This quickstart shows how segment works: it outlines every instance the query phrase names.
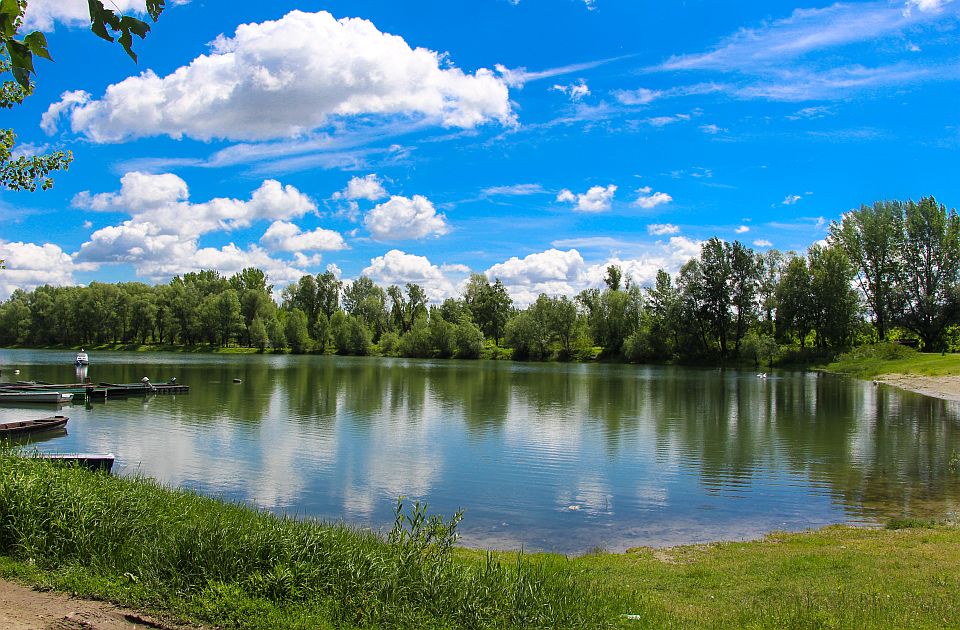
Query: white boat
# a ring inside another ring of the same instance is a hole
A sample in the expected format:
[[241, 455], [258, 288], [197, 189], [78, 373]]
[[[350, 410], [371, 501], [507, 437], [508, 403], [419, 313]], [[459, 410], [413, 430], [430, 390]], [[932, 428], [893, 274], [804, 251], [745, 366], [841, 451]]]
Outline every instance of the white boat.
[[85, 366], [89, 365], [89, 358], [87, 353], [82, 349], [76, 356], [75, 361], [75, 366]]
[[73, 394], [68, 392], [52, 391], [32, 391], [14, 390], [12, 391], [0, 391], [0, 402], [13, 402], [20, 403], [25, 402], [54, 403], [58, 404], [72, 402]]

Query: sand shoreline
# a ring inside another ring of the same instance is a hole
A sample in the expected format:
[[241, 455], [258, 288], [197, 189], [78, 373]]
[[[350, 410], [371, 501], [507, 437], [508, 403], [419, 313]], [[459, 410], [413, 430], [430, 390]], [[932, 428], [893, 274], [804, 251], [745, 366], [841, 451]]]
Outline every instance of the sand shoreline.
[[929, 376], [898, 374], [886, 374], [877, 377], [874, 381], [909, 391], [949, 401], [960, 402], [960, 375], [942, 376]]

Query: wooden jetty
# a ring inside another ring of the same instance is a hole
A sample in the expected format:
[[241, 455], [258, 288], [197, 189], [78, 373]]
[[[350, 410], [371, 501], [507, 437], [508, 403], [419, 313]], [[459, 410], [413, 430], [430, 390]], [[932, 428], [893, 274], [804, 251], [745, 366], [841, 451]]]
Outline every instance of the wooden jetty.
[[61, 429], [66, 425], [69, 418], [65, 416], [56, 415], [51, 417], [4, 423], [0, 423], [0, 437], [19, 437], [27, 434], [38, 433]]
[[113, 453], [100, 454], [88, 453], [37, 453], [36, 457], [42, 459], [59, 462], [68, 465], [81, 466], [87, 468], [92, 471], [103, 471], [110, 474], [115, 458]]
[[96, 385], [91, 383], [55, 384], [39, 381], [19, 381], [15, 383], [0, 383], [0, 392], [25, 391], [43, 392], [48, 391], [56, 391], [71, 393], [75, 396], [83, 396], [90, 399], [101, 399], [134, 395], [189, 393], [189, 386], [176, 383], [138, 383], [118, 384], [102, 382]]

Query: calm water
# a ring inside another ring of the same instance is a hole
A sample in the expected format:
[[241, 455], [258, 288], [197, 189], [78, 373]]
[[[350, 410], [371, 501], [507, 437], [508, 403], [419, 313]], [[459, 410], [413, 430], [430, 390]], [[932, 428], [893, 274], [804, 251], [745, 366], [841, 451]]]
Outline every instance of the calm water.
[[[336, 520], [376, 529], [389, 526], [398, 494], [427, 501], [431, 511], [448, 515], [464, 507], [463, 543], [473, 546], [571, 552], [754, 537], [775, 529], [795, 530], [838, 522], [869, 523], [892, 516], [954, 514], [960, 501], [960, 474], [950, 471], [950, 456], [960, 450], [960, 405], [830, 375], [784, 372], [762, 381], [752, 372], [628, 366], [531, 364], [280, 356], [94, 353], [88, 375], [96, 382], [166, 381], [171, 375], [192, 386], [189, 395], [128, 398], [67, 406], [68, 434], [36, 443], [41, 451], [113, 451], [121, 474], [139, 472], [172, 484], [290, 514]], [[77, 379], [70, 352], [0, 350], [0, 380], [30, 379], [72, 383]], [[0, 421], [52, 415], [54, 407], [34, 406], [28, 408], [0, 407]]]

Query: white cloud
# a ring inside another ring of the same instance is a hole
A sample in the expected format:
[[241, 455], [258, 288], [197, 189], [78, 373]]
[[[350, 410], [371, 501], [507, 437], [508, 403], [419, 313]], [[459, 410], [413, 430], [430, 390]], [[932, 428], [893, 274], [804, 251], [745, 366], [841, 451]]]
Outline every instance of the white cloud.
[[764, 239], [759, 239], [752, 242], [755, 247], [769, 248], [773, 246], [773, 243], [771, 241]]
[[48, 112], [47, 126], [68, 108], [72, 130], [96, 142], [118, 142], [139, 137], [161, 135], [202, 139], [264, 140], [300, 136], [329, 123], [332, 118], [368, 115], [401, 115], [419, 117], [450, 127], [470, 128], [494, 120], [509, 126], [515, 123], [506, 83], [486, 68], [470, 74], [449, 65], [444, 55], [422, 48], [411, 48], [403, 38], [381, 32], [368, 20], [353, 18], [336, 19], [327, 12], [307, 13], [294, 10], [278, 20], [240, 25], [232, 38], [220, 36], [211, 44], [211, 51], [162, 78], [150, 70], [108, 87], [102, 99], [55, 103]]
[[580, 194], [574, 194], [570, 190], [564, 189], [557, 195], [556, 201], [566, 203], [575, 203], [575, 211], [593, 213], [602, 212], [610, 209], [612, 200], [618, 187], [612, 184], [605, 187], [601, 186], [593, 186], [586, 193]]
[[674, 200], [669, 194], [661, 192], [653, 192], [651, 187], [647, 186], [636, 190], [639, 194], [638, 198], [633, 203], [632, 205], [646, 209], [651, 209], [659, 205], [670, 203]]
[[692, 118], [689, 114], [682, 114], [669, 115], [653, 117], [638, 121], [654, 127], [663, 127], [675, 123], [688, 121]]
[[226, 274], [233, 273], [249, 266], [257, 266], [269, 273], [275, 282], [296, 280], [302, 272], [286, 262], [271, 258], [265, 250], [254, 245], [244, 250], [231, 243], [220, 248], [199, 248], [199, 237], [215, 231], [228, 231], [246, 227], [257, 221], [289, 221], [317, 208], [312, 201], [292, 186], [284, 186], [275, 180], [265, 180], [247, 201], [230, 198], [217, 198], [201, 203], [191, 203], [186, 182], [174, 174], [153, 175], [133, 172], [122, 177], [120, 192], [95, 194], [83, 193], [74, 199], [75, 205], [93, 210], [125, 212], [131, 214], [131, 219], [95, 231], [74, 256], [76, 261], [89, 264], [118, 263], [132, 264], [138, 276], [164, 281], [173, 275], [199, 269], [216, 269]]
[[735, 233], [738, 234], [742, 234], [746, 233], [750, 231], [750, 227], [745, 225], [741, 225], [735, 229]]
[[[915, 0], [905, 7], [886, 2], [838, 3], [823, 8], [794, 10], [790, 16], [765, 23], [755, 28], [742, 28], [705, 52], [674, 56], [652, 70], [667, 71], [713, 71], [729, 73], [735, 78], [728, 84], [715, 84], [716, 89], [738, 98], [795, 101], [848, 98], [853, 90], [875, 89], [955, 75], [955, 68], [914, 65], [903, 63], [868, 68], [852, 55], [863, 52], [867, 43], [878, 42], [881, 47], [895, 35], [901, 35], [937, 19], [945, 3], [934, 0]], [[817, 64], [814, 55], [828, 52], [833, 55], [828, 65]], [[924, 3], [924, 10], [913, 13], [908, 9]]]
[[580, 79], [579, 82], [567, 85], [555, 84], [551, 89], [551, 90], [560, 92], [567, 96], [572, 102], [579, 102], [591, 94], [589, 87], [583, 79]]
[[446, 275], [450, 273], [463, 275], [469, 273], [469, 268], [463, 265], [448, 265], [438, 266], [430, 262], [427, 257], [410, 254], [394, 249], [381, 256], [371, 259], [370, 265], [361, 272], [381, 285], [415, 283], [423, 286], [432, 302], [439, 302], [448, 297], [454, 297], [457, 293], [456, 284]]
[[510, 69], [500, 64], [495, 64], [495, 69], [505, 83], [510, 87], [522, 88], [526, 83], [589, 70], [599, 66], [624, 59], [632, 55], [610, 58], [587, 62], [562, 66], [540, 71], [529, 71], [524, 67]]
[[673, 236], [666, 241], [646, 245], [634, 256], [627, 258], [613, 257], [587, 263], [576, 249], [565, 251], [554, 249], [528, 255], [522, 259], [515, 257], [486, 269], [485, 273], [489, 279], [500, 278], [517, 305], [522, 307], [534, 302], [540, 293], [572, 296], [589, 287], [602, 287], [607, 267], [612, 264], [619, 265], [635, 282], [648, 285], [655, 279], [657, 270], [661, 268], [674, 273], [691, 258], [699, 255], [701, 242], [681, 236]]
[[651, 224], [647, 226], [647, 232], [651, 235], [660, 236], [679, 233], [680, 229], [678, 226], [668, 223], [666, 224]]
[[0, 299], [6, 299], [17, 289], [30, 290], [45, 284], [58, 285], [76, 285], [73, 274], [77, 267], [71, 257], [55, 244], [39, 244], [20, 242], [9, 242], [0, 240], [0, 258], [5, 261], [6, 269], [0, 272]]
[[904, 9], [904, 15], [909, 16], [913, 8], [915, 8], [922, 12], [938, 12], [942, 10], [944, 6], [952, 2], [952, 0], [907, 0]]
[[837, 112], [834, 107], [823, 105], [819, 106], [812, 106], [803, 108], [785, 117], [789, 120], [818, 119], [833, 115]]
[[353, 177], [348, 183], [344, 190], [334, 193], [333, 199], [343, 199], [352, 200], [365, 199], [371, 201], [375, 201], [387, 197], [388, 193], [383, 186], [380, 178], [375, 174], [370, 174], [364, 177]]
[[378, 205], [364, 216], [364, 224], [374, 238], [379, 241], [414, 239], [421, 239], [431, 236], [440, 236], [448, 233], [450, 228], [443, 214], [437, 214], [434, 206], [427, 198], [420, 195], [414, 195], [412, 199], [401, 196], [393, 196], [387, 201]]
[[539, 184], [519, 184], [515, 185], [490, 187], [481, 191], [481, 196], [485, 197], [500, 196], [525, 196], [537, 194], [541, 194], [545, 192], [544, 188]]
[[303, 232], [300, 227], [292, 223], [283, 221], [276, 221], [270, 225], [260, 240], [262, 244], [275, 251], [297, 252], [304, 251], [336, 251], [346, 249], [347, 246], [342, 236], [336, 231], [320, 228], [307, 232]]
[[643, 105], [651, 103], [664, 95], [663, 91], [644, 88], [639, 88], [634, 90], [617, 90], [612, 92], [613, 96], [620, 102], [625, 105]]
[[789, 195], [783, 200], [782, 205], [795, 205], [798, 201], [802, 199], [802, 195]]
[[715, 124], [706, 124], [704, 125], [700, 125], [699, 129], [703, 132], [710, 135], [715, 135], [726, 132], [727, 130], [726, 128], [722, 128]]
[[[37, 29], [43, 31], [51, 31], [56, 23], [64, 24], [70, 26], [90, 26], [90, 17], [87, 0], [30, 0], [28, 5], [24, 22], [24, 29]], [[141, 15], [145, 14], [145, 0], [112, 0], [104, 4], [109, 8], [128, 15], [133, 14]], [[172, 0], [171, 4], [175, 5], [184, 4], [190, 0]]]

